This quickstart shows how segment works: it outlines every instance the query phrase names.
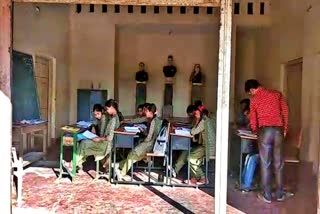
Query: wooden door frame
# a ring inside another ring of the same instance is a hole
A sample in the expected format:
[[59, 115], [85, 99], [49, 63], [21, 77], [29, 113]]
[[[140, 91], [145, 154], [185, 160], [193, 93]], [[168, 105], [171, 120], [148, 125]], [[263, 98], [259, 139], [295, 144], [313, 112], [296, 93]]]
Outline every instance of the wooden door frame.
[[48, 146], [50, 146], [52, 142], [52, 139], [55, 139], [56, 117], [56, 58], [53, 57], [45, 54], [37, 53], [33, 55], [34, 67], [36, 70], [35, 62], [36, 64], [36, 57], [41, 57], [47, 59], [49, 62], [49, 72], [48, 77], [49, 81], [48, 104], [48, 140]]
[[288, 72], [286, 67], [289, 65], [300, 64], [298, 63], [303, 63], [303, 58], [301, 57], [299, 58], [297, 58], [284, 63], [281, 63], [280, 68], [280, 90], [285, 97], [287, 96], [287, 84]]

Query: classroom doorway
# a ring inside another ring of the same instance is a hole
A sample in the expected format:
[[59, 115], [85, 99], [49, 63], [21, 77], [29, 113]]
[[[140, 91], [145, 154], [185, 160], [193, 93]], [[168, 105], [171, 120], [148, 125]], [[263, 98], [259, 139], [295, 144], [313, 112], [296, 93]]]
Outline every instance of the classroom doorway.
[[285, 68], [285, 85], [284, 90], [285, 88], [285, 93], [289, 108], [289, 113], [290, 123], [289, 132], [292, 133], [299, 133], [301, 129], [301, 125], [302, 121], [301, 118], [302, 111], [301, 113], [302, 91], [302, 71], [303, 63], [302, 58], [298, 58], [300, 59], [293, 60], [286, 63]]
[[52, 141], [55, 137], [55, 102], [56, 98], [55, 89], [55, 59], [50, 57], [39, 55], [35, 55], [35, 78], [37, 86], [39, 105], [40, 114], [42, 119], [48, 121], [48, 131], [47, 129], [48, 137], [48, 143], [50, 147]]

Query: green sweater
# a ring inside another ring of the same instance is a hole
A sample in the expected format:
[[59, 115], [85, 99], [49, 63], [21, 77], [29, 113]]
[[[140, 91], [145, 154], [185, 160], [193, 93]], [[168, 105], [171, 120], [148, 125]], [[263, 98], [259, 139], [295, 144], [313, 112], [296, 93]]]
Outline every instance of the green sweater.
[[205, 116], [203, 116], [203, 117], [199, 123], [192, 128], [191, 133], [193, 136], [199, 134], [200, 134], [199, 142], [197, 143], [204, 145], [206, 149], [207, 153], [207, 156], [215, 156], [216, 146], [216, 125], [214, 120], [209, 118]]

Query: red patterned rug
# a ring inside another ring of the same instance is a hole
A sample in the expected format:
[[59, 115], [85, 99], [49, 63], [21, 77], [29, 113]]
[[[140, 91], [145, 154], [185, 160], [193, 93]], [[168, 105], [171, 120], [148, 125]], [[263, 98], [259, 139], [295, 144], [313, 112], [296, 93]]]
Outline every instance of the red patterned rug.
[[[16, 207], [14, 199], [14, 213], [80, 213], [78, 214], [87, 213], [160, 213], [214, 213], [214, 198], [200, 189], [181, 187], [137, 186], [135, 185], [112, 185], [105, 180], [93, 181], [91, 177], [87, 174], [79, 175], [73, 183], [68, 178], [64, 178], [58, 181], [53, 169], [45, 168], [28, 168], [24, 176], [23, 183], [23, 203], [21, 207]], [[229, 205], [227, 213], [242, 213]]]

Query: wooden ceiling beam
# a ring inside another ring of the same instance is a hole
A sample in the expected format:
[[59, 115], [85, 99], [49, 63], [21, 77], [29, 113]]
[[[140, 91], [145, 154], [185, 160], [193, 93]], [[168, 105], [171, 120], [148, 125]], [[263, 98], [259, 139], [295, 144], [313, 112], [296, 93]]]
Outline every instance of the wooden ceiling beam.
[[189, 6], [210, 7], [220, 7], [220, 0], [13, 0], [14, 2], [29, 3], [56, 3], [77, 4], [99, 4], [120, 5], [132, 5], [159, 6]]

